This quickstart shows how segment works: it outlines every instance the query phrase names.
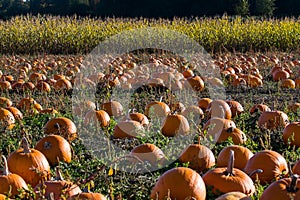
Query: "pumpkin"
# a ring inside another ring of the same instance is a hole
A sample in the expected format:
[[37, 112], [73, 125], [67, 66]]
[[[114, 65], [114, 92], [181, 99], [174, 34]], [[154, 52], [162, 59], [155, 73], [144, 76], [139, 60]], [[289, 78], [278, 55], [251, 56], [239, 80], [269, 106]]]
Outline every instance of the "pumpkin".
[[288, 79], [290, 76], [290, 75], [287, 71], [279, 69], [280, 70], [275, 70], [272, 74], [274, 82], [275, 81], [279, 81], [284, 79]]
[[300, 122], [294, 122], [289, 124], [284, 128], [282, 137], [283, 137], [284, 142], [289, 145], [292, 146], [300, 147]]
[[300, 77], [299, 77], [295, 79], [295, 88], [300, 89]]
[[44, 154], [51, 166], [55, 166], [59, 164], [59, 161], [70, 163], [71, 161], [72, 154], [71, 147], [67, 140], [66, 140], [62, 137], [58, 135], [48, 135], [39, 140], [36, 145], [35, 148]]
[[182, 72], [182, 73], [184, 77], [185, 78], [189, 78], [194, 76], [194, 74], [192, 70], [188, 69]]
[[235, 158], [237, 162], [235, 164], [235, 168], [242, 170], [244, 169], [248, 161], [253, 155], [253, 153], [247, 148], [242, 146], [236, 145], [232, 145], [224, 148], [222, 150], [218, 155], [217, 160], [217, 166], [219, 167], [223, 167], [227, 166], [229, 158], [230, 158], [230, 152], [231, 150], [234, 151]]
[[210, 98], [202, 98], [198, 100], [198, 106], [204, 111], [206, 111], [208, 106], [212, 101]]
[[9, 99], [5, 97], [0, 97], [0, 107], [4, 107], [3, 108], [12, 106], [12, 101]]
[[291, 200], [291, 199], [295, 200], [299, 200], [300, 194], [300, 189], [299, 191], [300, 186], [300, 182], [298, 181], [299, 177], [297, 174], [293, 174], [291, 178], [284, 178], [274, 182], [267, 187], [262, 194], [260, 198], [260, 200], [270, 200], [268, 199], [277, 200]]
[[71, 198], [71, 200], [107, 200], [107, 199], [103, 194], [99, 193], [85, 192], [83, 192], [76, 195], [73, 195]]
[[222, 195], [215, 199], [216, 200], [251, 200], [251, 198], [245, 194], [241, 192], [229, 192], [227, 193], [226, 193]]
[[38, 112], [41, 114], [52, 114], [54, 116], [59, 113], [58, 112], [56, 109], [52, 108], [45, 108], [47, 109], [43, 109]]
[[47, 92], [47, 93], [51, 91], [51, 87], [47, 82], [43, 81], [39, 81], [36, 86], [35, 88], [39, 91], [42, 92]]
[[190, 89], [190, 88], [197, 92], [199, 92], [203, 91], [205, 86], [204, 83], [203, 79], [199, 76], [192, 76], [194, 77], [190, 77], [185, 80], [184, 84], [185, 88]]
[[280, 87], [283, 88], [293, 88], [291, 89], [295, 88], [295, 82], [291, 79], [284, 79], [280, 81]]
[[203, 175], [203, 179], [206, 185], [212, 187], [212, 191], [214, 194], [218, 194], [218, 192], [224, 193], [238, 191], [250, 196], [251, 195], [255, 192], [255, 187], [253, 182], [251, 178], [245, 173], [239, 169], [235, 168], [234, 167], [234, 152], [232, 149], [230, 152], [230, 159], [227, 167], [220, 167], [212, 169], [208, 171]]
[[87, 112], [84, 118], [84, 124], [87, 125], [91, 123], [95, 124], [98, 123], [99, 123], [101, 127], [107, 127], [109, 125], [110, 121], [110, 117], [108, 113], [106, 111], [102, 110], [91, 110]]
[[158, 164], [163, 164], [163, 163], [165, 160], [165, 156], [161, 149], [154, 145], [155, 144], [146, 143], [144, 144], [142, 144], [136, 147], [131, 150], [130, 155], [135, 156], [139, 159], [144, 162], [147, 161], [153, 165]]
[[267, 105], [261, 104], [256, 104], [252, 106], [249, 111], [251, 114], [255, 114], [254, 113], [259, 111], [262, 112], [267, 111], [271, 111], [271, 110]]
[[199, 106], [195, 106], [191, 105], [193, 106], [188, 106], [184, 111], [179, 114], [183, 115], [188, 121], [191, 121], [197, 124], [199, 124], [202, 118], [203, 119], [204, 117], [204, 113], [201, 108], [197, 107]]
[[300, 103], [293, 103], [288, 106], [288, 110], [291, 112], [297, 112], [300, 108]]
[[37, 104], [37, 102], [32, 98], [23, 98], [18, 102], [18, 106], [17, 107], [21, 110], [27, 112], [28, 112], [32, 110], [35, 104]]
[[27, 184], [29, 184], [34, 187], [35, 186], [40, 182], [49, 179], [50, 173], [50, 166], [48, 162], [46, 157], [39, 151], [35, 149], [31, 149], [26, 138], [23, 138], [21, 142], [23, 147], [11, 153], [7, 161], [8, 162], [8, 166], [11, 172], [19, 175], [24, 179]]
[[223, 130], [227, 130], [229, 128], [236, 128], [236, 126], [234, 122], [232, 120], [220, 118], [218, 117], [215, 117], [211, 118], [204, 124], [203, 129], [205, 131], [207, 131], [207, 136], [213, 136], [214, 139], [215, 137], [216, 136], [221, 135], [221, 134]]
[[292, 172], [295, 174], [300, 174], [300, 160], [298, 160], [294, 165], [292, 169]]
[[113, 134], [114, 138], [120, 138], [118, 139], [127, 138], [135, 138], [139, 135], [143, 135], [144, 129], [144, 128], [139, 122], [132, 120], [127, 120], [125, 121], [121, 121], [115, 126]]
[[136, 121], [140, 123], [144, 126], [148, 126], [149, 125], [149, 121], [147, 117], [145, 117], [147, 116], [141, 113], [135, 112], [131, 113], [130, 112], [129, 117], [130, 119]]
[[214, 100], [208, 105], [207, 110], [209, 113], [211, 117], [217, 117], [227, 119], [231, 119], [232, 115], [231, 110], [229, 106], [225, 101], [221, 100]]
[[162, 134], [168, 137], [173, 137], [178, 134], [181, 135], [189, 134], [190, 128], [189, 124], [187, 120], [183, 115], [177, 114], [170, 114], [164, 119], [162, 128], [161, 130]]
[[145, 108], [145, 115], [149, 118], [161, 118], [165, 117], [170, 113], [170, 109], [168, 105], [166, 103], [159, 101], [155, 101], [148, 103]]
[[183, 151], [179, 157], [179, 161], [183, 163], [189, 163], [188, 167], [198, 172], [203, 172], [212, 167], [215, 165], [215, 159], [214, 155], [210, 149], [205, 146], [198, 144], [191, 144], [183, 150]]
[[3, 173], [0, 176], [0, 186], [1, 184], [0, 190], [0, 194], [3, 194], [12, 196], [12, 197], [20, 193], [17, 191], [20, 189], [24, 189], [28, 190], [27, 184], [26, 183], [22, 177], [16, 174], [10, 173], [8, 169], [7, 161], [5, 157], [6, 156], [2, 156], [4, 163]]
[[15, 107], [6, 107], [8, 108], [4, 108], [6, 109], [12, 113], [15, 119], [22, 120], [23, 119], [23, 115], [21, 111]]
[[2, 194], [0, 194], [0, 200], [9, 200], [11, 199], [6, 196]]
[[264, 171], [263, 172], [256, 175], [251, 176], [252, 179], [255, 180], [257, 175], [257, 177], [261, 184], [265, 184], [270, 183], [274, 180], [276, 180], [280, 179], [283, 174], [284, 173], [288, 173], [288, 166], [286, 161], [283, 156], [276, 152], [271, 150], [264, 150], [254, 154], [249, 160], [246, 165], [244, 169], [245, 172], [249, 174], [255, 170], [257, 169], [261, 169]]
[[204, 183], [200, 175], [195, 171], [189, 168], [183, 167], [178, 167], [167, 171], [159, 177], [159, 178], [151, 192], [151, 199], [156, 200], [163, 200], [168, 197], [171, 199], [186, 199], [205, 200], [206, 196], [206, 188]]
[[244, 113], [244, 109], [243, 107], [239, 102], [232, 100], [227, 100], [226, 102], [229, 106], [232, 114], [232, 118], [233, 118], [237, 115], [240, 115], [243, 111]]
[[118, 117], [122, 115], [123, 111], [123, 107], [119, 102], [115, 101], [110, 101], [105, 103], [104, 103], [100, 105], [100, 108], [107, 112], [109, 115], [110, 116]]
[[64, 78], [62, 78], [58, 80], [54, 83], [53, 87], [55, 87], [53, 88], [59, 91], [64, 90], [68, 90], [72, 89], [72, 85], [70, 81]]
[[70, 142], [76, 139], [77, 137], [77, 129], [74, 123], [74, 122], [67, 118], [63, 117], [56, 117], [58, 118], [53, 118], [48, 121], [45, 125], [43, 129], [44, 129], [44, 133], [47, 135], [52, 134], [60, 135], [62, 136]]
[[14, 127], [15, 119], [12, 113], [6, 109], [2, 108], [0, 108], [0, 131], [5, 131], [7, 129], [12, 129]]
[[288, 116], [283, 112], [281, 111], [263, 111], [258, 120], [258, 124], [260, 128], [265, 129], [273, 129], [284, 128], [289, 122]]
[[7, 91], [12, 89], [11, 83], [8, 81], [0, 81], [0, 91]]
[[84, 116], [87, 112], [91, 110], [95, 110], [96, 108], [96, 107], [95, 103], [89, 100], [84, 100], [86, 101], [83, 101], [79, 103], [75, 106], [74, 105], [73, 112], [77, 115], [82, 116], [82, 115]]
[[232, 138], [233, 143], [236, 144], [242, 144], [246, 142], [246, 135], [239, 129], [234, 127], [230, 127], [226, 129], [225, 130], [224, 128], [220, 134], [212, 134], [212, 132], [209, 132], [207, 136], [212, 136], [212, 137], [216, 143], [220, 143], [227, 140], [228, 138]]
[[58, 167], [56, 167], [56, 176], [54, 180], [50, 180], [46, 181], [42, 184], [37, 185], [34, 189], [36, 194], [39, 195], [39, 193], [43, 190], [46, 192], [43, 194], [47, 199], [50, 198], [52, 192], [54, 199], [55, 200], [59, 200], [67, 198], [67, 199], [71, 199], [71, 197], [78, 194], [82, 192], [80, 188], [75, 184], [72, 183], [72, 182], [64, 180], [60, 171]]

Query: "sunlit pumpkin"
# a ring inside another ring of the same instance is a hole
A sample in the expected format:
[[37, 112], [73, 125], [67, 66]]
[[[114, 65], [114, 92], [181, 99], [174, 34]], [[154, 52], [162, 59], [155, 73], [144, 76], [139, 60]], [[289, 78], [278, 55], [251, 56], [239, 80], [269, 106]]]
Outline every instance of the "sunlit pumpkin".
[[70, 142], [76, 139], [77, 137], [77, 130], [76, 126], [73, 121], [65, 117], [56, 117], [58, 118], [53, 118], [48, 121], [45, 125], [43, 129], [44, 129], [44, 133], [47, 135], [52, 134], [60, 135], [62, 136]]
[[289, 122], [288, 116], [283, 112], [281, 111], [263, 111], [258, 120], [258, 124], [260, 128], [267, 129], [273, 129], [284, 128]]
[[144, 144], [142, 144], [136, 147], [131, 150], [130, 155], [135, 156], [140, 160], [144, 162], [146, 161], [152, 164], [152, 165], [163, 164], [163, 163], [165, 160], [166, 159], [164, 154], [161, 149], [154, 145], [155, 144], [146, 143]]
[[227, 119], [231, 119], [232, 115], [231, 110], [229, 106], [225, 101], [221, 100], [214, 100], [208, 105], [207, 110], [209, 113], [211, 117], [217, 117]]
[[182, 115], [178, 114], [169, 114], [163, 121], [163, 125], [161, 130], [162, 134], [168, 137], [172, 137], [178, 134], [179, 135], [184, 135], [189, 133], [190, 129], [189, 123], [186, 118]]

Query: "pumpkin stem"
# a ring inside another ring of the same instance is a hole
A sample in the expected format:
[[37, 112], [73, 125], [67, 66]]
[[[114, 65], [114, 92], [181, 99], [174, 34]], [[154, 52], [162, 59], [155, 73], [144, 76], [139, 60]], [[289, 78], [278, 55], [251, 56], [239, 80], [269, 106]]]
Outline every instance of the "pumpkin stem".
[[8, 171], [8, 166], [6, 157], [3, 155], [2, 154], [2, 158], [4, 162], [3, 175], [4, 176], [6, 176], [10, 174], [9, 169]]
[[254, 174], [263, 173], [263, 170], [261, 169], [257, 169], [248, 174], [249, 177], [253, 176]]
[[232, 150], [230, 150], [230, 156], [228, 164], [226, 171], [226, 175], [232, 176], [233, 175], [234, 175], [233, 171], [234, 165], [234, 151]]
[[126, 120], [131, 120], [130, 115], [130, 114], [132, 110], [133, 109], [129, 109], [126, 116]]
[[30, 147], [27, 139], [25, 138], [27, 137], [23, 137], [22, 141], [21, 142], [24, 154], [25, 153], [31, 153]]
[[55, 175], [55, 180], [59, 181], [63, 181], [64, 179], [61, 172], [59, 167], [56, 167], [55, 169], [56, 177]]
[[161, 96], [159, 102], [162, 102], [163, 96]]
[[297, 182], [299, 177], [299, 175], [295, 174], [293, 174], [291, 178], [291, 182], [287, 189], [288, 192], [293, 192], [293, 193], [297, 191], [298, 190], [297, 186]]
[[288, 162], [288, 164], [289, 176], [292, 177], [293, 176], [293, 172], [290, 162]]
[[234, 131], [234, 127], [230, 127], [225, 131], [228, 133], [232, 133]]

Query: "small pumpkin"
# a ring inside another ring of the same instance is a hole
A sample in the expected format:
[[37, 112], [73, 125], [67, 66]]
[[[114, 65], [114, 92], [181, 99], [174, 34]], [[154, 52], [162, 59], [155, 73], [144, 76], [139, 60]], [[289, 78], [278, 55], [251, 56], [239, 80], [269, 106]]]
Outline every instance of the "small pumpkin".
[[122, 115], [123, 113], [123, 107], [119, 102], [115, 101], [110, 101], [105, 103], [104, 103], [100, 105], [100, 108], [106, 111], [109, 115], [110, 116], [118, 117]]
[[148, 103], [145, 108], [145, 115], [149, 118], [162, 118], [167, 116], [170, 112], [170, 108], [166, 103], [159, 101], [153, 101], [149, 103]]
[[208, 133], [208, 136], [212, 136], [214, 139], [215, 142], [220, 143], [227, 140], [229, 138], [231, 138], [234, 144], [236, 144], [236, 145], [245, 143], [247, 139], [245, 134], [244, 133], [244, 132], [237, 128], [233, 127], [228, 127], [230, 128], [225, 129], [224, 128], [220, 134], [213, 134], [211, 135], [211, 132]]
[[293, 146], [300, 147], [300, 122], [293, 122], [289, 124], [284, 128], [282, 138], [283, 136], [283, 141], [287, 144], [291, 146]]
[[209, 113], [211, 117], [217, 117], [227, 119], [231, 119], [232, 115], [231, 110], [229, 106], [225, 101], [221, 100], [214, 100], [208, 105], [207, 110]]
[[299, 187], [300, 189], [300, 182], [298, 181], [299, 177], [297, 174], [293, 174], [291, 178], [284, 178], [274, 182], [267, 187], [262, 194], [260, 198], [260, 200], [270, 200], [268, 199], [277, 200], [289, 200], [293, 199], [294, 200], [299, 200], [300, 192]]
[[6, 109], [2, 108], [0, 108], [0, 131], [5, 131], [7, 129], [12, 129], [14, 127], [15, 119], [12, 113]]
[[185, 80], [184, 84], [185, 88], [189, 89], [190, 88], [197, 92], [200, 92], [204, 90], [205, 85], [203, 79], [199, 76], [192, 76], [194, 77], [190, 77]]
[[232, 149], [230, 152], [230, 159], [227, 167], [220, 167], [212, 169], [208, 171], [203, 175], [203, 179], [206, 185], [208, 186], [212, 186], [213, 188], [212, 193], [216, 194], [219, 192], [224, 193], [238, 191], [250, 196], [251, 195], [255, 192], [255, 188], [254, 184], [252, 180], [247, 174], [240, 170], [236, 168], [234, 168], [234, 152]]
[[217, 166], [219, 167], [223, 167], [227, 166], [229, 158], [230, 158], [230, 152], [231, 150], [234, 151], [235, 158], [237, 162], [235, 164], [235, 168], [242, 170], [244, 169], [248, 161], [253, 155], [253, 153], [247, 148], [242, 146], [236, 145], [232, 145], [222, 149], [222, 151], [218, 154], [217, 161]]
[[207, 110], [208, 105], [213, 101], [209, 98], [201, 98], [200, 100], [199, 98], [198, 105], [201, 109], [205, 111], [206, 110]]
[[91, 110], [87, 112], [84, 118], [84, 124], [87, 125], [91, 123], [95, 124], [98, 123], [102, 127], [107, 127], [109, 125], [110, 121], [110, 117], [108, 113], [106, 111], [102, 110]]
[[5, 97], [0, 97], [0, 107], [2, 107], [3, 108], [12, 106], [12, 104], [13, 104], [11, 100]]
[[161, 130], [162, 134], [168, 137], [173, 137], [178, 134], [180, 135], [184, 135], [189, 133], [190, 129], [189, 123], [186, 118], [182, 115], [178, 114], [170, 114], [164, 119], [162, 128]]
[[287, 163], [283, 156], [276, 152], [271, 150], [264, 150], [254, 154], [249, 160], [246, 165], [244, 169], [245, 172], [249, 174], [255, 170], [257, 169], [261, 169], [264, 171], [263, 172], [256, 175], [251, 176], [252, 179], [255, 180], [257, 175], [257, 177], [260, 181], [261, 184], [265, 184], [270, 183], [274, 180], [276, 180], [280, 179], [283, 174], [289, 172]]
[[48, 162], [46, 157], [39, 151], [35, 149], [31, 149], [28, 142], [26, 138], [23, 138], [21, 142], [23, 147], [11, 153], [7, 160], [8, 164], [8, 166], [11, 172], [19, 175], [24, 179], [27, 184], [29, 184], [34, 187], [40, 182], [46, 180], [50, 179], [50, 166]]
[[5, 157], [6, 156], [2, 156], [4, 163], [3, 173], [0, 176], [0, 186], [1, 184], [0, 190], [0, 194], [3, 194], [12, 196], [12, 197], [18, 194], [19, 194], [19, 189], [24, 189], [28, 190], [28, 187], [26, 183], [22, 177], [16, 174], [10, 173], [8, 169], [7, 161]]
[[205, 200], [206, 196], [206, 188], [204, 183], [200, 175], [195, 171], [189, 168], [183, 167], [178, 167], [167, 171], [159, 177], [159, 178], [151, 192], [151, 199], [156, 200], [163, 200], [168, 197], [172, 199], [188, 199]]
[[198, 172], [203, 172], [208, 169], [214, 166], [215, 164], [215, 159], [214, 155], [210, 149], [205, 146], [198, 144], [191, 144], [183, 150], [183, 151], [179, 157], [179, 161], [183, 163], [189, 163], [188, 167]]
[[135, 156], [144, 162], [147, 161], [151, 163], [152, 165], [159, 164], [163, 164], [163, 163], [165, 160], [166, 159], [164, 154], [161, 149], [154, 145], [155, 144], [146, 143], [144, 144], [142, 144], [136, 147], [131, 150], [130, 155]]
[[237, 115], [240, 115], [243, 111], [244, 113], [244, 109], [243, 107], [239, 102], [232, 100], [227, 100], [226, 102], [229, 106], [232, 114], [232, 118], [233, 118]]
[[204, 117], [204, 113], [201, 108], [197, 107], [199, 106], [195, 106], [191, 105], [193, 106], [188, 106], [184, 111], [179, 114], [183, 115], [188, 121], [193, 121], [194, 123], [199, 124]]
[[253, 114], [259, 111], [262, 112], [267, 111], [271, 111], [271, 110], [267, 105], [263, 104], [256, 104], [252, 106], [249, 111], [251, 115], [252, 114]]
[[296, 85], [295, 86], [295, 81], [291, 79], [284, 79], [280, 81], [280, 87], [283, 88], [290, 88], [294, 89]]
[[64, 180], [60, 171], [58, 167], [56, 167], [56, 176], [54, 180], [49, 180], [42, 183], [44, 184], [41, 184], [37, 185], [34, 189], [37, 194], [38, 195], [44, 188], [45, 193], [43, 195], [48, 199], [50, 196], [52, 192], [54, 199], [55, 200], [59, 200], [67, 198], [67, 199], [71, 199], [71, 197], [80, 193], [82, 193], [82, 192], [78, 185], [72, 183], [72, 182]]
[[52, 134], [60, 135], [62, 136], [70, 142], [76, 139], [77, 137], [77, 130], [76, 126], [73, 121], [65, 117], [56, 117], [58, 118], [53, 118], [48, 121], [45, 125], [43, 129], [44, 129], [44, 133], [47, 135]]
[[51, 166], [55, 166], [59, 164], [59, 161], [70, 163], [71, 162], [72, 154], [71, 147], [67, 140], [66, 140], [62, 137], [58, 135], [48, 135], [39, 140], [36, 145], [35, 148], [44, 154]]
[[144, 126], [148, 126], [149, 125], [149, 121], [146, 115], [145, 115], [141, 113], [135, 112], [133, 112], [129, 114], [129, 118], [132, 120], [136, 121], [140, 123]]
[[21, 111], [15, 107], [6, 107], [8, 108], [4, 108], [6, 109], [12, 113], [15, 119], [19, 119], [22, 120], [23, 119], [23, 115]]

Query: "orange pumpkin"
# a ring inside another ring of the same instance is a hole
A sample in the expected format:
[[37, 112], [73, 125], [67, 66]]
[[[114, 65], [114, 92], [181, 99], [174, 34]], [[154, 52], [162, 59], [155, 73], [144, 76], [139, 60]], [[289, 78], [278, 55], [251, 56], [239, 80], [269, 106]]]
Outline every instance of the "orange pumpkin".
[[300, 108], [300, 103], [293, 103], [288, 106], [288, 110], [291, 112], [297, 112]]
[[100, 108], [101, 108], [106, 111], [109, 115], [110, 116], [118, 117], [122, 115], [123, 111], [123, 107], [119, 102], [115, 101], [111, 101], [101, 104]]
[[0, 81], [0, 91], [7, 91], [12, 89], [11, 83], [8, 81]]
[[12, 113], [15, 119], [23, 119], [23, 115], [21, 111], [18, 109], [14, 107], [6, 107], [8, 108], [4, 108], [6, 109]]
[[192, 121], [197, 124], [199, 124], [202, 118], [203, 120], [204, 116], [204, 113], [201, 108], [200, 108], [197, 106], [191, 106], [187, 107], [183, 112], [179, 113], [184, 116], [188, 121]]
[[135, 112], [131, 113], [130, 112], [129, 117], [130, 119], [136, 121], [140, 123], [144, 126], [148, 126], [149, 125], [149, 121], [147, 117], [145, 117], [147, 116], [141, 113]]
[[208, 105], [207, 110], [209, 113], [211, 117], [217, 117], [227, 119], [231, 119], [232, 115], [231, 110], [229, 106], [225, 101], [221, 100], [214, 100]]
[[39, 140], [36, 145], [35, 148], [44, 154], [51, 166], [55, 166], [59, 164], [59, 161], [70, 163], [71, 161], [72, 153], [70, 144], [62, 137], [58, 135], [48, 135]]
[[9, 99], [5, 97], [0, 97], [0, 107], [4, 107], [3, 108], [12, 106], [12, 101]]
[[284, 128], [289, 122], [288, 116], [283, 112], [281, 111], [263, 111], [258, 120], [258, 124], [260, 128], [267, 129], [273, 129]]
[[7, 161], [5, 157], [6, 156], [2, 156], [4, 163], [3, 173], [0, 176], [0, 186], [1, 184], [0, 190], [0, 194], [3, 194], [12, 196], [12, 197], [18, 194], [19, 194], [19, 189], [24, 189], [28, 190], [27, 184], [26, 183], [22, 177], [16, 174], [10, 173], [8, 169]]
[[145, 115], [149, 118], [161, 118], [165, 117], [170, 113], [170, 109], [168, 105], [166, 103], [159, 101], [155, 101], [148, 103], [145, 108]]
[[296, 87], [294, 86], [296, 86], [294, 81], [291, 79], [284, 79], [280, 81], [280, 87], [283, 88], [292, 88], [292, 89]]
[[285, 143], [291, 146], [293, 146], [300, 147], [300, 134], [299, 136], [300, 128], [300, 122], [294, 122], [289, 124], [284, 128], [283, 132], [283, 136], [282, 136]]
[[76, 139], [77, 137], [77, 129], [74, 123], [74, 122], [67, 118], [63, 117], [56, 117], [58, 118], [53, 118], [48, 121], [45, 125], [43, 129], [44, 129], [44, 133], [47, 135], [52, 134], [60, 135], [62, 136], [70, 142]]
[[80, 193], [82, 193], [82, 192], [78, 185], [72, 183], [72, 182], [64, 180], [58, 167], [56, 167], [56, 175], [55, 180], [52, 180], [46, 181], [42, 184], [37, 185], [34, 189], [37, 194], [37, 195], [43, 190], [46, 192], [43, 194], [46, 198], [50, 198], [51, 193], [53, 194], [54, 200], [69, 199], [71, 199], [71, 197]]
[[253, 182], [249, 176], [247, 174], [240, 170], [236, 168], [234, 168], [234, 151], [230, 150], [230, 159], [227, 167], [220, 167], [213, 169], [210, 170], [203, 175], [203, 179], [204, 181], [207, 186], [212, 186], [212, 191], [215, 195], [219, 192], [224, 193], [238, 191], [243, 193], [247, 195], [252, 195], [255, 191], [255, 187]]
[[251, 200], [251, 198], [245, 194], [241, 192], [229, 192], [227, 193], [226, 193], [222, 195], [215, 199], [216, 200]]
[[277, 200], [291, 200], [291, 199], [295, 200], [299, 200], [300, 194], [300, 189], [299, 191], [300, 186], [300, 182], [298, 181], [299, 177], [297, 174], [296, 174], [289, 178], [284, 178], [272, 183], [265, 189], [260, 198], [260, 200], [270, 200], [268, 199]]
[[244, 169], [245, 172], [249, 174], [255, 170], [257, 169], [261, 169], [264, 171], [263, 172], [256, 175], [251, 176], [251, 178], [255, 180], [257, 175], [257, 177], [260, 181], [261, 184], [271, 183], [272, 181], [280, 179], [283, 173], [288, 173], [288, 166], [286, 161], [283, 156], [276, 152], [271, 150], [264, 150], [254, 154], [249, 160], [246, 165]]
[[190, 128], [189, 124], [187, 120], [183, 115], [175, 114], [170, 114], [164, 119], [162, 128], [161, 130], [162, 134], [168, 137], [173, 137], [178, 134], [181, 135], [189, 134]]
[[170, 170], [161, 175], [152, 190], [150, 198], [154, 200], [163, 200], [168, 197], [172, 199], [188, 199], [205, 200], [206, 196], [206, 188], [204, 183], [200, 175], [195, 171], [191, 169], [183, 167], [178, 167]]
[[206, 111], [208, 106], [212, 101], [210, 98], [201, 98], [198, 102], [198, 106], [204, 111]]
[[203, 91], [205, 86], [204, 82], [200, 76], [192, 76], [194, 77], [190, 77], [185, 80], [184, 84], [185, 88], [190, 89], [190, 88], [197, 92], [199, 92]]
[[103, 195], [100, 193], [84, 192], [80, 193], [76, 195], [73, 195], [71, 198], [71, 200], [107, 200], [107, 198]]
[[245, 134], [240, 129], [232, 127], [227, 128], [229, 129], [223, 129], [221, 133], [222, 134], [211, 134], [211, 132], [208, 133], [208, 136], [212, 136], [212, 137], [216, 143], [220, 143], [227, 140], [229, 138], [231, 138], [234, 144], [236, 144], [236, 145], [245, 143], [247, 139]]
[[217, 158], [217, 166], [220, 167], [224, 167], [228, 165], [228, 161], [230, 157], [230, 152], [231, 150], [234, 151], [235, 158], [237, 162], [235, 164], [235, 168], [242, 170], [244, 169], [248, 161], [253, 155], [253, 153], [247, 148], [242, 146], [236, 145], [232, 145], [222, 149]]
[[214, 155], [210, 149], [205, 146], [198, 144], [192, 144], [185, 148], [179, 157], [179, 161], [183, 163], [189, 163], [188, 167], [195, 170], [198, 172], [203, 172], [208, 169], [214, 166], [215, 164], [215, 159]]
[[36, 86], [35, 88], [39, 91], [43, 92], [47, 92], [47, 93], [51, 91], [51, 87], [47, 82], [43, 81], [39, 81]]
[[59, 91], [64, 90], [68, 90], [72, 89], [72, 85], [70, 81], [64, 78], [58, 80], [54, 83], [53, 87], [55, 87], [53, 88]]
[[115, 139], [116, 138], [121, 138], [119, 139], [126, 138], [135, 138], [140, 135], [143, 135], [144, 129], [144, 128], [139, 122], [132, 120], [128, 120], [124, 121], [121, 121], [115, 126], [113, 135]]
[[6, 109], [2, 108], [0, 108], [0, 130], [3, 131], [7, 129], [12, 129], [14, 127], [15, 119], [12, 113]]
[[108, 113], [106, 111], [102, 110], [90, 110], [90, 111], [86, 113], [84, 120], [84, 124], [88, 125], [88, 124], [92, 123], [94, 124], [99, 123], [101, 127], [107, 127], [109, 125], [110, 121], [110, 117]]
[[259, 111], [262, 112], [267, 111], [271, 111], [271, 110], [267, 105], [261, 104], [257, 104], [253, 105], [250, 109], [249, 112], [252, 114]]
[[158, 164], [162, 164], [165, 160], [165, 156], [161, 149], [154, 145], [155, 144], [146, 143], [144, 144], [142, 144], [136, 147], [131, 150], [130, 155], [135, 156], [139, 159], [144, 162], [147, 161], [151, 163], [153, 165]]
[[35, 186], [40, 182], [44, 180], [48, 180], [50, 177], [50, 166], [47, 160], [47, 159], [40, 151], [33, 149], [30, 148], [28, 142], [26, 138], [22, 138], [22, 148], [19, 149], [10, 154], [8, 158], [8, 166], [11, 172], [19, 175], [24, 179], [27, 184], [29, 184], [34, 187]]
[[232, 114], [232, 118], [233, 118], [237, 115], [240, 115], [243, 111], [244, 113], [244, 109], [243, 107], [239, 102], [232, 100], [227, 100], [226, 102], [229, 106]]

